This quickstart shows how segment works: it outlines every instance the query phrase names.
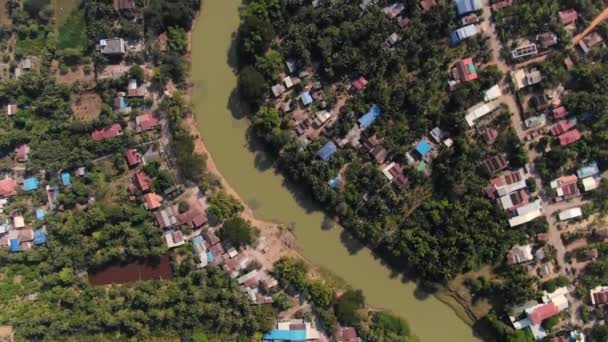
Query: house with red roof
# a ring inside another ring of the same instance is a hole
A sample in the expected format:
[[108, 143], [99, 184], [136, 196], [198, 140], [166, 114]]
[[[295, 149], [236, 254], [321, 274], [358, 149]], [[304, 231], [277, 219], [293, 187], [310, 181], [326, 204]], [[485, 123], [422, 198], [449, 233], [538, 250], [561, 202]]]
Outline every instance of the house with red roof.
[[561, 135], [558, 137], [560, 145], [562, 146], [566, 146], [576, 142], [582, 137], [581, 133], [576, 129], [575, 129]]
[[129, 167], [132, 168], [136, 166], [141, 163], [142, 159], [141, 155], [137, 149], [131, 148], [132, 149], [128, 149], [125, 153], [125, 157], [127, 161]]
[[556, 120], [562, 119], [566, 117], [568, 114], [568, 113], [567, 109], [563, 106], [560, 106], [554, 109], [553, 110], [553, 115]]
[[539, 325], [545, 320], [559, 314], [560, 310], [558, 306], [551, 302], [543, 304], [537, 307], [529, 313], [529, 317], [533, 325]]
[[335, 335], [338, 342], [361, 342], [361, 340], [358, 336], [356, 331], [355, 328], [351, 327], [338, 327], [336, 331], [336, 335]]
[[428, 11], [434, 6], [435, 6], [435, 0], [420, 0], [419, 3], [420, 8], [423, 13], [427, 12]]
[[608, 286], [597, 286], [597, 287], [591, 290], [590, 292], [590, 296], [592, 305], [603, 305], [608, 304]]
[[363, 90], [367, 87], [368, 83], [368, 81], [362, 76], [352, 82], [352, 86], [358, 91], [362, 91]]
[[498, 154], [486, 159], [482, 162], [482, 168], [489, 174], [493, 174], [493, 173], [501, 170], [506, 168], [508, 165], [508, 161], [505, 156], [504, 154]]
[[563, 25], [569, 25], [573, 23], [577, 20], [578, 16], [578, 14], [576, 10], [572, 9], [566, 9], [568, 10], [561, 11], [559, 12], [559, 16], [560, 20]]
[[462, 82], [468, 82], [474, 80], [478, 78], [478, 76], [475, 65], [474, 65], [472, 57], [468, 57], [457, 62], [453, 70], [453, 75], [456, 80]]
[[575, 120], [560, 120], [558, 123], [551, 127], [551, 133], [553, 136], [557, 136], [561, 135], [565, 133], [577, 125]]
[[558, 197], [569, 197], [576, 196], [580, 195], [580, 191], [577, 186], [578, 178], [574, 173], [573, 175], [563, 176], [554, 180], [550, 184], [551, 188], [555, 190]]
[[113, 0], [113, 7], [115, 11], [127, 10], [131, 10], [135, 9], [135, 0]]
[[0, 198], [7, 198], [16, 195], [17, 191], [17, 183], [14, 179], [10, 178], [6, 178], [1, 180], [0, 181]]
[[21, 163], [28, 161], [29, 157], [30, 147], [26, 144], [21, 144], [15, 149], [16, 159], [17, 162], [23, 162]]
[[134, 178], [133, 180], [135, 185], [143, 192], [145, 192], [149, 191], [152, 183], [152, 179], [142, 171], [139, 171], [135, 173]]
[[158, 128], [160, 127], [160, 122], [152, 113], [146, 112], [141, 115], [137, 116], [135, 120], [136, 120], [137, 130], [140, 131], [146, 131]]
[[163, 197], [155, 193], [149, 193], [144, 195], [143, 200], [144, 198], [144, 205], [147, 209], [151, 211], [160, 208], [161, 204], [163, 200]]
[[114, 138], [118, 136], [122, 135], [122, 129], [120, 125], [118, 124], [113, 124], [111, 126], [96, 130], [92, 132], [92, 139], [95, 141], [101, 141], [99, 140]]

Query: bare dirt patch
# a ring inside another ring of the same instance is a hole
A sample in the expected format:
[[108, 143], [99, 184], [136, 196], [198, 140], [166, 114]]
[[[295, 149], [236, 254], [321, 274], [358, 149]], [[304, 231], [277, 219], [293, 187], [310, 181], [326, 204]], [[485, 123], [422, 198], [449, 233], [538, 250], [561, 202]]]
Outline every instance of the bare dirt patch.
[[8, 10], [8, 5], [7, 7], [8, 0], [0, 0], [0, 25], [7, 27], [9, 27], [12, 25], [12, 21], [9, 15]]
[[94, 88], [95, 84], [95, 79], [93, 71], [87, 75], [84, 73], [83, 66], [79, 66], [74, 72], [69, 68], [67, 73], [63, 74], [59, 70], [59, 61], [54, 60], [51, 66], [51, 70], [57, 83], [69, 86], [78, 81], [83, 89], [90, 89]]
[[96, 93], [90, 92], [80, 94], [72, 94], [70, 99], [71, 101], [71, 108], [73, 112], [76, 119], [87, 121], [97, 119], [101, 111], [102, 99]]

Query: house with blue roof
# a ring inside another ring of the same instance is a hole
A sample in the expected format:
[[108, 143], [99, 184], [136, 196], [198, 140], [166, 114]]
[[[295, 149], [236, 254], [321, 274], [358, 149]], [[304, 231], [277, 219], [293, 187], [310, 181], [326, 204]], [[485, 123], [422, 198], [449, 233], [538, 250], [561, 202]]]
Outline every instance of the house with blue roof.
[[338, 175], [336, 177], [332, 179], [328, 182], [330, 186], [333, 189], [337, 189], [340, 185], [341, 181], [341, 177], [342, 176]]
[[456, 44], [462, 41], [479, 33], [479, 32], [478, 28], [474, 25], [468, 25], [457, 29], [451, 33], [451, 40], [452, 44]]
[[591, 161], [585, 165], [581, 168], [577, 170], [577, 175], [579, 179], [581, 179], [598, 175], [600, 173], [598, 165], [596, 161]]
[[269, 341], [306, 341], [306, 330], [283, 330], [275, 329], [270, 332], [264, 335], [262, 339]]
[[47, 232], [41, 229], [37, 229], [39, 230], [35, 230], [34, 235], [34, 239], [33, 241], [34, 245], [41, 245], [46, 243], [47, 241]]
[[39, 182], [38, 178], [34, 177], [32, 177], [24, 180], [24, 185], [23, 187], [24, 191], [30, 191], [37, 190], [39, 187]]
[[482, 5], [481, 0], [455, 0], [456, 7], [458, 16], [461, 16], [469, 13], [478, 11], [482, 9]]
[[213, 262], [214, 258], [213, 254], [209, 251], [205, 254], [207, 254], [207, 258], [209, 262]]
[[313, 99], [309, 91], [305, 91], [307, 92], [303, 92], [300, 96], [302, 102], [304, 106], [307, 106], [313, 102]]
[[45, 211], [44, 208], [37, 208], [36, 211], [36, 216], [37, 220], [41, 221], [44, 220], [45, 215]]
[[319, 150], [318, 155], [322, 160], [326, 161], [330, 159], [337, 151], [337, 146], [331, 141], [327, 143]]
[[11, 239], [10, 242], [10, 251], [13, 252], [19, 252], [21, 251], [20, 240], [18, 239]]
[[430, 144], [427, 140], [424, 139], [420, 141], [415, 148], [416, 151], [418, 155], [422, 158], [423, 158], [430, 152], [432, 148]]
[[361, 129], [365, 129], [369, 127], [381, 116], [382, 112], [380, 106], [376, 104], [373, 104], [368, 112], [361, 117], [359, 118], [358, 123]]
[[67, 172], [62, 172], [61, 175], [61, 179], [64, 186], [71, 186], [71, 181], [70, 174]]

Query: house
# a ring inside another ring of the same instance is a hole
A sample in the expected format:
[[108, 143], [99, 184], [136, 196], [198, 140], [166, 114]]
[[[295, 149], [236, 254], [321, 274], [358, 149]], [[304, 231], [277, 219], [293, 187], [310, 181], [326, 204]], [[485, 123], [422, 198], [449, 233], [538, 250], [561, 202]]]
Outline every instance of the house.
[[501, 197], [500, 200], [503, 209], [508, 210], [514, 208], [520, 207], [529, 204], [529, 196], [526, 191], [522, 189], [523, 190], [516, 191]]
[[399, 14], [403, 11], [405, 7], [403, 3], [399, 2], [395, 3], [393, 3], [393, 4], [384, 8], [383, 7], [383, 12], [391, 19], [393, 19], [399, 16]]
[[335, 152], [337, 152], [337, 147], [332, 141], [328, 141], [318, 152], [318, 155], [322, 160], [327, 161], [332, 157]]
[[370, 108], [370, 110], [365, 114], [358, 119], [358, 123], [360, 127], [362, 130], [367, 128], [371, 126], [382, 114], [382, 112], [380, 106], [376, 104], [373, 104]]
[[532, 246], [528, 244], [523, 246], [519, 245], [512, 247], [509, 251], [507, 255], [507, 262], [512, 265], [533, 260], [532, 250]]
[[393, 48], [396, 43], [399, 42], [400, 38], [400, 37], [397, 33], [393, 33], [385, 40], [384, 45], [385, 48], [389, 49]]
[[568, 112], [566, 108], [564, 106], [560, 106], [552, 110], [554, 119], [559, 120], [557, 119], [562, 119], [568, 116]]
[[492, 174], [505, 168], [508, 166], [508, 162], [504, 154], [498, 154], [486, 159], [482, 162], [482, 167], [487, 174]]
[[478, 76], [472, 57], [468, 57], [457, 62], [453, 70], [453, 75], [456, 80], [460, 82], [468, 82], [474, 80], [478, 78]]
[[204, 242], [202, 235], [198, 235], [192, 239], [193, 247], [195, 254], [197, 254], [199, 258], [200, 263], [197, 265], [199, 268], [203, 268], [207, 266], [209, 261], [208, 258], [207, 253], [207, 249]]
[[608, 304], [608, 286], [598, 286], [596, 287], [590, 291], [590, 296], [592, 305], [603, 305]]
[[7, 107], [7, 115], [11, 116], [16, 114], [18, 110], [18, 108], [16, 104], [8, 104]]
[[47, 236], [47, 232], [44, 230], [42, 229], [38, 229], [34, 231], [33, 240], [34, 245], [42, 245], [46, 243], [48, 238]]
[[276, 342], [293, 341], [319, 341], [321, 338], [321, 333], [310, 325], [312, 324], [301, 319], [295, 319], [293, 320], [278, 322], [275, 329], [271, 330], [271, 332], [263, 335], [263, 340], [266, 341]]
[[26, 144], [20, 144], [15, 150], [16, 157], [16, 161], [21, 163], [26, 162], [28, 161], [29, 157], [30, 147]]
[[146, 89], [142, 84], [142, 86], [135, 88], [129, 88], [128, 91], [127, 96], [130, 97], [137, 97], [142, 98], [140, 97], [145, 97], [146, 93]]
[[35, 177], [29, 177], [31, 178], [24, 179], [23, 190], [26, 191], [30, 191], [37, 190], [39, 187], [39, 179]]
[[17, 191], [17, 182], [13, 179], [9, 177], [5, 178], [0, 180], [0, 198], [7, 198], [16, 195]]
[[181, 246], [185, 244], [184, 238], [182, 232], [178, 230], [170, 230], [164, 233], [165, 242], [166, 242], [169, 249], [176, 247]]
[[465, 115], [465, 119], [470, 127], [474, 126], [476, 121], [482, 117], [492, 112], [498, 108], [498, 103], [478, 103], [478, 104], [468, 109], [467, 110], [467, 114]]
[[500, 86], [497, 84], [488, 89], [483, 91], [484, 98], [484, 102], [489, 102], [499, 98], [501, 95], [502, 97], [502, 92]]
[[471, 14], [465, 16], [461, 18], [461, 24], [464, 25], [474, 24], [479, 22], [479, 18], [475, 13], [471, 13]]
[[583, 179], [582, 178], [583, 190], [586, 192], [597, 189], [598, 188], [600, 183], [599, 180], [594, 177], [588, 177]]
[[388, 156], [388, 151], [382, 146], [378, 140], [375, 135], [367, 139], [368, 140], [363, 144], [368, 151], [374, 158], [378, 164], [383, 164]]
[[[547, 333], [542, 326], [542, 322], [552, 317], [556, 316], [561, 312], [565, 310], [570, 306], [567, 298], [568, 290], [565, 286], [557, 289], [551, 293], [543, 292], [542, 300], [542, 304], [531, 300], [522, 307], [514, 309], [511, 314], [510, 318], [515, 329], [521, 329], [530, 328], [532, 334], [536, 340], [540, 340], [546, 337]], [[518, 317], [524, 315], [518, 322], [515, 317]]]
[[421, 10], [423, 13], [428, 12], [434, 5], [435, 7], [435, 0], [419, 0], [419, 6]]
[[529, 86], [537, 84], [541, 82], [543, 78], [541, 73], [539, 69], [535, 68], [529, 69], [518, 69], [511, 72], [511, 77], [516, 86], [517, 90], [519, 90]]
[[565, 221], [576, 218], [581, 217], [582, 217], [582, 211], [580, 207], [575, 207], [573, 208], [567, 209], [560, 212], [558, 216], [560, 221]]
[[455, 0], [456, 6], [457, 15], [460, 16], [464, 15], [469, 13], [478, 11], [482, 9], [482, 5], [481, 0]]
[[178, 217], [179, 213], [177, 205], [172, 205], [174, 206], [169, 206], [163, 209], [156, 212], [155, 215], [156, 220], [161, 229], [167, 228], [177, 224], [178, 222]]
[[44, 208], [40, 207], [42, 208], [37, 208], [35, 212], [36, 218], [39, 221], [43, 221], [45, 217], [45, 212]]
[[101, 141], [99, 140], [114, 138], [118, 136], [122, 135], [122, 127], [118, 124], [114, 124], [112, 125], [104, 128], [98, 129], [92, 132], [92, 139], [95, 141]]
[[551, 134], [554, 136], [558, 136], [564, 133], [565, 133], [571, 129], [576, 126], [576, 120], [574, 119], [572, 120], [561, 120], [556, 124], [551, 127]]
[[142, 157], [138, 150], [134, 148], [130, 148], [132, 149], [128, 149], [125, 153], [125, 157], [128, 165], [131, 169], [141, 163], [142, 159]]
[[304, 106], [308, 106], [309, 105], [314, 101], [309, 91], [304, 91], [300, 96], [301, 101]]
[[359, 77], [359, 78], [352, 82], [352, 86], [358, 91], [362, 91], [363, 90], [367, 87], [368, 83], [368, 81], [362, 76]]
[[600, 172], [598, 165], [596, 161], [590, 161], [582, 167], [578, 169], [576, 173], [579, 179], [580, 178], [581, 179], [598, 175]]
[[511, 193], [526, 188], [526, 182], [525, 175], [523, 169], [519, 169], [519, 170], [511, 172], [495, 178], [490, 181], [490, 185], [486, 191], [488, 195], [491, 199], [496, 199]]
[[68, 172], [62, 172], [60, 175], [61, 181], [62, 179], [62, 184], [67, 187], [71, 186], [72, 185], [71, 180], [70, 173]]
[[537, 47], [535, 43], [531, 43], [517, 48], [511, 51], [511, 55], [513, 59], [515, 59], [532, 56], [537, 54], [538, 52]]
[[401, 18], [398, 23], [399, 27], [402, 29], [404, 28], [410, 23], [411, 19], [407, 17], [403, 17], [405, 18]]
[[338, 327], [335, 334], [337, 342], [361, 342], [361, 340], [358, 336], [356, 331], [355, 328], [351, 327]]
[[491, 127], [489, 127], [484, 130], [482, 135], [484, 140], [488, 145], [492, 145], [496, 140], [498, 136], [498, 131], [495, 129]]
[[101, 39], [99, 43], [101, 53], [105, 55], [123, 55], [126, 51], [126, 45], [125, 41], [121, 38], [109, 38], [105, 39]]
[[588, 54], [590, 50], [594, 47], [603, 43], [603, 39], [600, 34], [594, 31], [586, 36], [582, 39], [580, 40], [578, 44], [579, 46], [585, 54]]
[[541, 216], [542, 216], [542, 201], [539, 199], [534, 202], [528, 204], [517, 208], [515, 211], [516, 216], [510, 218], [509, 223], [511, 227], [515, 227], [529, 222]]
[[539, 270], [539, 274], [541, 277], [545, 277], [550, 275], [554, 272], [550, 263], [544, 263]]
[[323, 110], [316, 113], [314, 121], [313, 121], [316, 126], [319, 127], [323, 126], [332, 116], [332, 114], [325, 110]]
[[135, 8], [135, 0], [113, 0], [113, 4], [114, 10], [118, 12], [124, 10], [134, 10]]
[[162, 196], [159, 195], [155, 193], [148, 193], [143, 196], [144, 201], [144, 207], [149, 210], [152, 211], [156, 209], [160, 208], [162, 200], [163, 200]]
[[575, 129], [561, 135], [558, 137], [560, 145], [562, 146], [566, 146], [576, 142], [582, 137], [581, 133], [576, 129]]
[[451, 40], [452, 44], [456, 44], [479, 33], [479, 30], [476, 25], [472, 24], [460, 28], [455, 30], [451, 33]]
[[555, 189], [558, 197], [569, 196], [576, 196], [581, 194], [577, 186], [577, 181], [578, 179], [576, 175], [570, 175], [568, 176], [563, 176], [550, 182], [551, 189]]
[[274, 96], [274, 97], [278, 97], [283, 94], [286, 90], [286, 89], [283, 85], [279, 83], [280, 84], [275, 84], [275, 85], [271, 87], [272, 92]]
[[299, 70], [301, 66], [301, 62], [298, 60], [291, 58], [289, 58], [284, 61], [289, 72], [289, 74], [295, 74]]
[[405, 176], [403, 172], [403, 168], [399, 163], [392, 162], [381, 171], [389, 181], [398, 188], [403, 191], [407, 190], [409, 186], [409, 179]]
[[543, 126], [547, 124], [547, 119], [545, 114], [544, 114], [539, 115], [530, 117], [524, 121], [526, 128], [530, 129]]
[[177, 223], [181, 225], [186, 225], [193, 229], [197, 229], [201, 227], [207, 223], [207, 216], [206, 212], [197, 206], [191, 206], [186, 212], [182, 213], [177, 216]]
[[134, 183], [140, 191], [145, 192], [149, 191], [152, 183], [152, 179], [145, 173], [143, 171], [139, 171], [137, 172], [136, 172], [133, 179]]
[[449, 135], [438, 127], [434, 127], [429, 133], [429, 134], [434, 141], [438, 144], [440, 144], [445, 141], [445, 140]]
[[536, 35], [536, 40], [540, 47], [544, 49], [547, 49], [557, 44], [558, 40], [558, 39], [557, 35], [552, 32], [545, 32], [540, 34]]
[[578, 18], [578, 14], [576, 10], [572, 9], [566, 9], [568, 10], [559, 11], [559, 18], [561, 23], [566, 26], [571, 24], [575, 22]]
[[158, 128], [162, 125], [161, 124], [160, 121], [151, 113], [147, 112], [136, 117], [136, 123], [138, 131], [146, 131]]
[[427, 140], [423, 139], [416, 145], [415, 150], [416, 152], [420, 158], [423, 158], [431, 151], [432, 147], [430, 143]]

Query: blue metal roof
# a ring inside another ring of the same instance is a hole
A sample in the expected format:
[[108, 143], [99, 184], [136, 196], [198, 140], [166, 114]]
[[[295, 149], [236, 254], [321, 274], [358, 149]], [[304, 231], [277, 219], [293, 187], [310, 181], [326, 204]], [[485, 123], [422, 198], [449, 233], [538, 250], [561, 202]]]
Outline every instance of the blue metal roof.
[[592, 161], [587, 164], [581, 168], [577, 170], [577, 175], [579, 179], [585, 178], [599, 174], [599, 169], [596, 161]]
[[44, 219], [45, 215], [45, 210], [43, 208], [40, 208], [36, 209], [36, 216], [37, 220], [38, 220], [42, 221]]
[[39, 230], [34, 231], [34, 238], [33, 242], [35, 245], [39, 245], [44, 244], [47, 242], [47, 233], [43, 230], [39, 229]]
[[192, 239], [193, 243], [198, 244], [202, 244], [203, 242], [203, 237], [200, 235], [197, 236]]
[[263, 339], [266, 340], [302, 341], [306, 341], [306, 330], [280, 330], [276, 329], [264, 335]]
[[20, 244], [20, 243], [19, 239], [11, 239], [10, 242], [10, 248], [11, 252], [17, 252], [21, 251]]
[[423, 157], [431, 150], [431, 147], [428, 141], [424, 140], [421, 140], [415, 148], [418, 154]]
[[325, 161], [329, 160], [337, 150], [337, 146], [331, 141], [327, 143], [319, 150], [318, 154], [321, 159]]
[[341, 179], [341, 176], [339, 175], [332, 179], [328, 182], [331, 188], [336, 189], [339, 187]]
[[373, 104], [368, 112], [361, 117], [359, 118], [358, 122], [361, 129], [365, 129], [371, 126], [382, 113], [381, 109], [377, 104]]
[[479, 0], [455, 0], [458, 15], [462, 15], [480, 10], [482, 7], [481, 1]]
[[214, 258], [213, 254], [209, 251], [207, 253], [207, 257], [209, 262], [213, 262]]
[[70, 174], [68, 172], [64, 172], [62, 173], [61, 174], [61, 178], [64, 186], [69, 186], [71, 185], [71, 181]]
[[301, 100], [304, 106], [311, 104], [313, 101], [313, 99], [310, 93], [308, 91], [301, 94]]
[[478, 33], [477, 28], [473, 25], [467, 25], [469, 26], [462, 27], [452, 32], [451, 37], [454, 44], [459, 42]]
[[26, 191], [30, 191], [35, 190], [39, 188], [39, 180], [35, 177], [31, 177], [33, 178], [28, 178], [24, 180], [24, 190]]

